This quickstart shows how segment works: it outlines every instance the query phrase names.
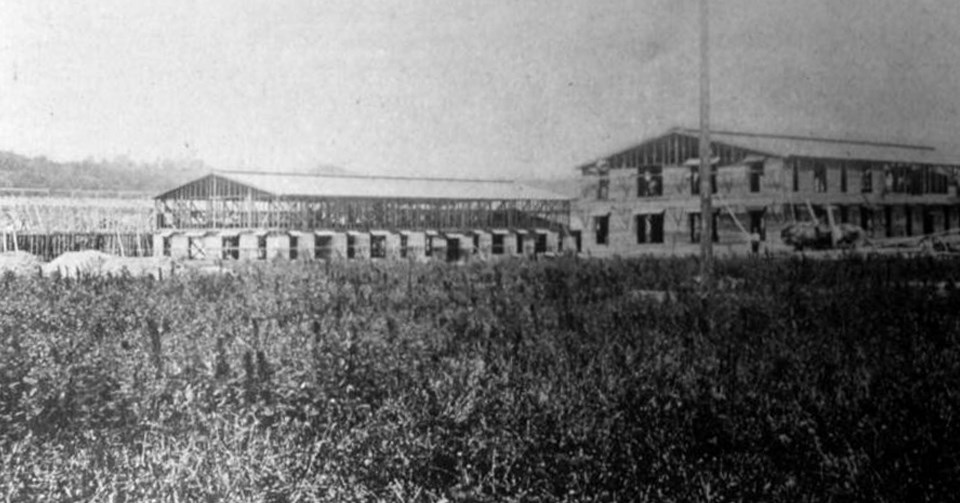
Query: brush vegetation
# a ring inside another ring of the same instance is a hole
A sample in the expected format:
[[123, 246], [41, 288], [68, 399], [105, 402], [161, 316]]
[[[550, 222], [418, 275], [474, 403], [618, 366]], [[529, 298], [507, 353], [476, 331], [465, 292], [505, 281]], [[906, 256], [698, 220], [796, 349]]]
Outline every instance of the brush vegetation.
[[698, 264], [686, 259], [507, 261], [493, 264], [281, 263], [245, 267], [232, 276], [181, 276], [159, 280], [126, 277], [65, 279], [4, 277], [0, 285], [0, 501], [527, 501], [947, 501], [960, 494], [960, 293], [940, 281], [960, 279], [959, 261], [886, 259], [819, 260], [727, 260], [717, 264], [723, 278], [712, 298], [702, 298], [692, 280]]

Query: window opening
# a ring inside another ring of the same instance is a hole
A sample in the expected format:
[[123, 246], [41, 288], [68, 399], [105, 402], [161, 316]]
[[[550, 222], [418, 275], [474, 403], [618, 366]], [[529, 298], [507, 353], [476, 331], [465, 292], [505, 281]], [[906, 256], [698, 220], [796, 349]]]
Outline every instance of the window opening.
[[913, 209], [909, 206], [904, 206], [905, 224], [905, 236], [913, 236]]
[[649, 215], [650, 232], [651, 242], [654, 243], [664, 243], [664, 213], [656, 213], [658, 214]]
[[535, 254], [542, 254], [547, 252], [547, 245], [548, 237], [546, 233], [537, 233], [535, 237], [535, 248], [534, 250]]
[[222, 259], [232, 259], [236, 260], [239, 259], [239, 243], [240, 239], [238, 234], [237, 236], [231, 236], [223, 237], [221, 242], [222, 250]]
[[596, 244], [600, 245], [604, 245], [608, 244], [609, 222], [609, 215], [604, 215], [602, 216], [595, 216], [593, 219]]
[[860, 215], [860, 226], [867, 234], [867, 235], [872, 237], [874, 234], [874, 213], [872, 209], [862, 206], [861, 206], [859, 211]]
[[347, 238], [347, 259], [354, 259], [356, 256], [356, 237], [348, 233]]
[[924, 207], [922, 215], [922, 222], [923, 234], [927, 235], [935, 232], [934, 228], [935, 226], [934, 215], [930, 208]]
[[799, 161], [792, 161], [792, 189], [794, 192], [798, 192], [800, 183], [799, 170]]
[[460, 239], [452, 238], [448, 238], [447, 240], [446, 260], [450, 262], [457, 262], [460, 258]]
[[371, 235], [370, 244], [371, 248], [370, 253], [372, 258], [386, 258], [387, 254], [386, 249], [386, 245], [387, 237], [383, 235]]
[[656, 244], [663, 243], [663, 213], [645, 214], [635, 216], [635, 225], [637, 244]]
[[861, 193], [872, 193], [873, 183], [873, 171], [871, 166], [868, 165], [861, 168]]
[[757, 193], [761, 191], [761, 182], [764, 170], [763, 162], [755, 162], [750, 164], [749, 169], [749, 190], [753, 193]]
[[824, 193], [828, 191], [827, 176], [827, 167], [822, 163], [814, 163], [813, 172], [815, 192]]
[[637, 188], [637, 197], [652, 197], [661, 196], [663, 192], [662, 175], [662, 166], [643, 166], [638, 169]]
[[315, 258], [323, 260], [331, 260], [333, 253], [333, 236], [327, 235], [317, 235], [315, 243]]
[[893, 214], [892, 207], [886, 206], [884, 209], [884, 220], [886, 237], [893, 237]]
[[762, 211], [750, 211], [749, 214], [750, 226], [749, 230], [751, 234], [755, 234], [759, 236], [760, 241], [766, 241], [766, 232], [764, 216], [766, 212]]
[[609, 197], [609, 189], [610, 181], [607, 176], [604, 175], [599, 178], [598, 185], [597, 200], [607, 200]]
[[296, 260], [299, 255], [299, 236], [289, 236], [289, 258], [292, 260]]
[[491, 253], [494, 255], [500, 255], [504, 254], [505, 250], [504, 243], [504, 234], [492, 234]]
[[265, 260], [267, 257], [267, 235], [261, 235], [257, 237], [257, 258], [260, 260]]

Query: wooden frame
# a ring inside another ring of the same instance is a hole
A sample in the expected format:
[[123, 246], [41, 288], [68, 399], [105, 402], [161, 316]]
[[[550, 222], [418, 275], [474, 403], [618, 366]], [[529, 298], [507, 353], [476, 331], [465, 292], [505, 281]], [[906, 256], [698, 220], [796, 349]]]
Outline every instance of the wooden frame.
[[330, 229], [339, 231], [400, 230], [426, 230], [450, 231], [474, 228], [547, 228], [558, 230], [569, 226], [571, 204], [570, 200], [511, 200], [360, 198], [281, 197], [213, 175], [208, 176], [168, 192], [156, 198], [157, 229], [174, 229], [255, 228], [277, 230]]

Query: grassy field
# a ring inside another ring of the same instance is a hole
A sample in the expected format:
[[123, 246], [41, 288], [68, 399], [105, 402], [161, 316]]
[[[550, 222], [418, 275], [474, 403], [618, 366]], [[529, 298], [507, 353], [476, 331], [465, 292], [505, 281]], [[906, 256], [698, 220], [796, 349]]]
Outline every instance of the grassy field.
[[161, 281], [129, 278], [0, 279], [0, 500], [6, 501], [896, 501], [949, 501], [960, 492], [960, 295], [952, 286], [960, 277], [960, 260], [878, 258], [837, 261], [740, 259], [717, 264], [724, 279], [711, 299], [700, 296], [692, 280], [698, 265], [690, 259], [510, 261], [493, 264], [266, 264], [241, 270], [237, 276], [179, 276]]

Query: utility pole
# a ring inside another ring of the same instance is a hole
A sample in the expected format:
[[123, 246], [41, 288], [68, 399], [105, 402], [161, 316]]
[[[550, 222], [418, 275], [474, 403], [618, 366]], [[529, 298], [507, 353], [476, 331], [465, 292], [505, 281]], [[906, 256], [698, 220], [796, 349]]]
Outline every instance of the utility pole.
[[699, 156], [701, 233], [700, 237], [701, 253], [700, 275], [704, 285], [711, 286], [713, 278], [713, 253], [712, 238], [713, 234], [712, 193], [712, 170], [709, 122], [710, 103], [709, 82], [709, 55], [708, 40], [709, 36], [708, 21], [708, 0], [700, 0], [700, 120]]

